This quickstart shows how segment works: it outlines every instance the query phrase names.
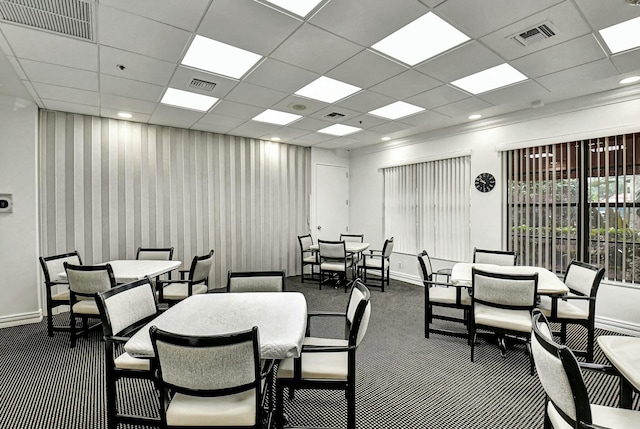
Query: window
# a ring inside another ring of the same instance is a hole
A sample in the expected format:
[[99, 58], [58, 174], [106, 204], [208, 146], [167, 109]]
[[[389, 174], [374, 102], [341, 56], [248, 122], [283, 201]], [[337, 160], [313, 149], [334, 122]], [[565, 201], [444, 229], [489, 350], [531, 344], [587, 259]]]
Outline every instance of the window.
[[576, 259], [605, 267], [607, 279], [626, 282], [639, 282], [640, 276], [640, 133], [513, 150], [506, 153], [509, 247], [518, 252], [520, 264], [542, 266], [559, 273], [564, 272], [570, 261]]
[[465, 156], [442, 160], [392, 167], [383, 169], [384, 181], [384, 233], [386, 237], [394, 236], [394, 251], [413, 254], [425, 249], [434, 257], [455, 260], [466, 260], [470, 252], [469, 218], [470, 214], [470, 158]]

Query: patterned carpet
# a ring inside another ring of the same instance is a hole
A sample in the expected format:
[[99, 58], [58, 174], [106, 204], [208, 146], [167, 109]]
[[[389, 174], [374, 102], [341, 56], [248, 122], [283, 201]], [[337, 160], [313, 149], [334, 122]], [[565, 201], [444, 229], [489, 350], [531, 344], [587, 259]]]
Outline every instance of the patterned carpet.
[[[501, 358], [497, 346], [482, 339], [476, 349], [476, 363], [470, 363], [470, 350], [464, 339], [433, 334], [425, 340], [423, 330], [423, 288], [393, 280], [384, 294], [377, 288], [371, 288], [373, 309], [369, 330], [358, 351], [357, 428], [420, 428], [543, 428], [543, 391], [536, 376], [530, 377], [528, 361], [523, 346], [515, 345], [508, 351], [506, 359]], [[103, 349], [99, 331], [79, 340], [75, 349], [70, 349], [68, 334], [58, 332], [54, 338], [46, 337], [46, 322], [0, 330], [0, 429], [69, 429], [106, 428]], [[344, 427], [346, 422], [346, 403], [342, 392], [300, 391], [292, 401], [285, 399], [285, 406], [291, 424], [328, 427]], [[289, 278], [286, 289], [301, 291], [307, 298], [309, 310], [345, 310], [347, 296], [343, 290], [326, 287], [319, 291], [316, 284], [297, 282], [298, 278]], [[141, 381], [122, 383], [120, 396], [129, 411], [151, 415], [156, 413], [151, 384]], [[593, 404], [617, 405], [618, 384], [615, 378], [588, 372], [585, 377]], [[314, 334], [341, 333], [339, 326], [328, 324], [313, 325]], [[583, 336], [571, 331], [570, 342], [584, 342]], [[596, 347], [596, 362], [606, 362]], [[640, 399], [634, 395], [634, 409], [640, 409]], [[62, 322], [67, 314], [56, 315]]]

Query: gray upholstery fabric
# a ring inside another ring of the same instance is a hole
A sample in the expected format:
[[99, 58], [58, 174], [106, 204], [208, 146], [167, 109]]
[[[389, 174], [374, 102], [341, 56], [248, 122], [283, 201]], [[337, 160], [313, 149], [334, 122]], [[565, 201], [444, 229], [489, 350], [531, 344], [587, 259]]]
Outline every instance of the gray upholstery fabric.
[[262, 276], [240, 277], [231, 277], [229, 280], [229, 292], [283, 292], [283, 278], [278, 276]]
[[354, 287], [351, 292], [350, 299], [347, 308], [347, 312], [346, 317], [350, 324], [354, 319], [358, 304], [364, 299], [364, 295], [359, 289]]
[[[426, 276], [429, 277], [433, 274], [433, 270], [431, 262], [429, 256], [426, 254], [422, 256], [418, 256], [424, 263], [424, 265], [426, 269]], [[423, 282], [428, 279], [425, 279], [425, 274], [421, 268], [419, 272], [421, 278]]]
[[474, 263], [479, 263], [492, 264], [504, 266], [514, 266], [516, 257], [515, 258], [515, 254], [506, 254], [485, 252], [479, 251], [474, 252]]
[[66, 262], [73, 265], [82, 265], [79, 259], [76, 255], [69, 257], [50, 260], [45, 262], [51, 280], [53, 281], [57, 280], [58, 274], [65, 272], [64, 265], [65, 261]]
[[137, 260], [171, 260], [170, 256], [170, 251], [147, 251], [141, 250], [137, 255]]
[[535, 281], [531, 280], [526, 280], [502, 279], [484, 276], [480, 273], [476, 272], [473, 285], [473, 294], [475, 299], [477, 299], [501, 305], [518, 306], [533, 306], [535, 302]]
[[155, 292], [150, 284], [145, 284], [113, 295], [105, 300], [105, 306], [109, 316], [113, 334], [118, 335], [122, 330], [143, 319], [156, 313], [156, 302], [154, 296]]
[[[106, 270], [92, 271], [85, 271], [67, 270], [67, 274], [70, 288], [73, 292], [88, 294], [93, 294], [110, 289], [112, 286], [108, 272]], [[84, 299], [94, 299], [92, 297]]]
[[366, 333], [368, 326], [371, 314], [371, 302], [369, 301], [366, 306], [356, 338], [356, 346], [359, 346]]
[[195, 282], [201, 281], [209, 277], [213, 259], [213, 256], [206, 259], [197, 261], [193, 277], [191, 280]]
[[391, 255], [393, 250], [394, 244], [394, 242], [390, 240], [387, 240], [385, 248], [382, 250], [384, 250], [383, 254], [384, 258], [388, 259]]
[[302, 250], [304, 251], [308, 251], [313, 243], [312, 237], [310, 236], [302, 236], [304, 237], [300, 237], [300, 242], [302, 246]]
[[326, 258], [333, 258], [338, 259], [342, 258], [342, 259], [346, 258], [346, 253], [345, 249], [344, 244], [340, 243], [336, 244], [323, 243], [319, 243], [319, 252], [321, 257]]
[[572, 264], [568, 270], [565, 277], [564, 282], [570, 289], [578, 291], [587, 296], [590, 296], [593, 283], [598, 272], [597, 270], [592, 270], [578, 265]]

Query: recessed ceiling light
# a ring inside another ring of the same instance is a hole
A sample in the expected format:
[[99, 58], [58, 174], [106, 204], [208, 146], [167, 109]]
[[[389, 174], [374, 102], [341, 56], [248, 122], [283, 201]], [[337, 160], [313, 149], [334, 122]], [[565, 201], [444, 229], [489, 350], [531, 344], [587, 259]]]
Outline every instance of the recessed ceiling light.
[[391, 137], [387, 136], [385, 136], [380, 139], [383, 141], [387, 141], [391, 140]]
[[161, 103], [178, 107], [201, 111], [208, 111], [218, 100], [218, 98], [212, 97], [172, 88], [168, 88], [163, 97]]
[[335, 124], [328, 127], [318, 130], [319, 133], [329, 134], [337, 136], [343, 136], [357, 132], [363, 130], [360, 128], [346, 125], [342, 124]]
[[299, 90], [294, 94], [301, 96], [329, 103], [333, 103], [361, 90], [361, 88], [333, 79], [323, 76], [322, 76]]
[[271, 139], [269, 140], [274, 141], [279, 141], [281, 140], [280, 137], [271, 137]]
[[309, 12], [317, 6], [322, 0], [267, 0], [268, 2], [278, 6], [295, 14], [301, 17], [306, 17]]
[[640, 46], [640, 17], [635, 18], [600, 30], [600, 33], [612, 54], [635, 48]]
[[303, 116], [285, 112], [268, 109], [256, 116], [251, 120], [262, 122], [280, 125], [286, 125], [302, 117]]
[[187, 52], [181, 64], [188, 66], [234, 78], [239, 79], [262, 58], [260, 55], [220, 42], [202, 36], [196, 35]]
[[464, 34], [431, 12], [429, 12], [410, 23], [373, 45], [372, 48], [412, 66], [452, 48], [470, 39]]
[[625, 84], [634, 83], [640, 81], [640, 76], [632, 76], [628, 77], [619, 81], [620, 84]]
[[528, 79], [527, 77], [508, 64], [505, 63], [454, 81], [450, 83], [456, 86], [475, 95], [522, 81]]
[[483, 116], [479, 114], [473, 114], [469, 116], [468, 119], [473, 120], [479, 119]]
[[127, 112], [118, 112], [117, 115], [118, 117], [128, 119], [132, 118], [132, 114]]
[[407, 116], [425, 110], [424, 108], [407, 103], [405, 102], [399, 101], [382, 107], [369, 112], [369, 114], [393, 120]]

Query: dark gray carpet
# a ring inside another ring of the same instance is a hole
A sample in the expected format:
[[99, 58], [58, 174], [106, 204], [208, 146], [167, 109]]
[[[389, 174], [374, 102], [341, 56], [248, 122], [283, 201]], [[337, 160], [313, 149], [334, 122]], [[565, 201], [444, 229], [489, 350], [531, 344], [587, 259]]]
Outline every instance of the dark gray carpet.
[[[501, 359], [497, 346], [482, 339], [476, 349], [476, 363], [469, 362], [469, 348], [464, 339], [433, 334], [425, 340], [423, 329], [423, 288], [393, 280], [384, 294], [377, 288], [371, 288], [373, 309], [369, 330], [358, 352], [357, 428], [543, 428], [543, 392], [536, 376], [531, 377], [523, 345], [515, 345], [508, 351], [506, 359]], [[46, 336], [46, 323], [0, 329], [0, 429], [78, 429], [106, 427], [103, 357], [103, 347], [97, 331], [88, 338], [80, 339], [75, 349], [70, 349], [68, 335], [58, 332], [53, 339]], [[346, 405], [343, 393], [320, 391], [306, 392], [300, 391], [293, 401], [284, 400], [290, 424], [335, 427], [344, 427], [346, 422]], [[343, 290], [325, 287], [320, 291], [314, 283], [299, 284], [296, 277], [287, 281], [287, 289], [304, 292], [310, 310], [345, 310], [347, 296]], [[121, 385], [123, 402], [130, 411], [152, 415], [156, 412], [150, 384], [138, 381]], [[617, 405], [618, 384], [615, 378], [589, 372], [585, 377], [593, 404]], [[322, 334], [342, 332], [335, 324], [314, 325]], [[570, 342], [583, 342], [584, 336], [571, 332]], [[605, 363], [603, 355], [596, 348], [596, 362]], [[636, 394], [633, 408], [640, 409], [640, 400]], [[67, 315], [57, 315], [62, 321]]]

